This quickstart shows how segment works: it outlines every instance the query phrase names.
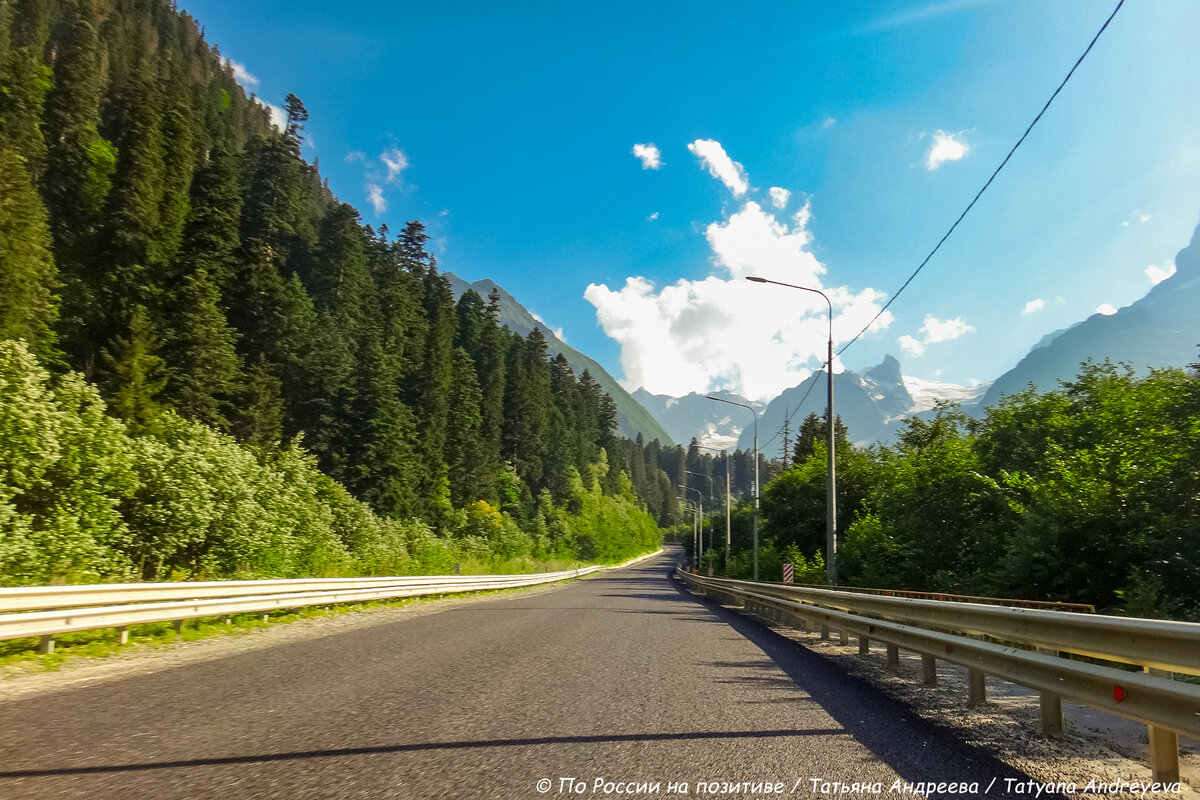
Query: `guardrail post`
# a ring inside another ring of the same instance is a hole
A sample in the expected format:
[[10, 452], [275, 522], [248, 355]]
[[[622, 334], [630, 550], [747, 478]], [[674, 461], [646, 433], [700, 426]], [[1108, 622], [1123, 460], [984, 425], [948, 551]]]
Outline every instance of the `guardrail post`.
[[174, 630], [177, 634], [182, 633], [184, 625], [184, 620], [180, 619], [173, 622], [173, 626]]
[[37, 650], [38, 654], [49, 654], [54, 652], [55, 643], [52, 635], [44, 635], [39, 637], [39, 644]]
[[[1040, 691], [1040, 731], [1043, 736], [1050, 738], [1061, 738], [1063, 734], [1063, 719], [1061, 701], [1061, 697], [1055, 693]], [[1058, 657], [1058, 651], [1051, 649], [1039, 647], [1037, 652]]]
[[1062, 738], [1063, 732], [1061, 698], [1057, 695], [1049, 692], [1040, 692], [1040, 729], [1043, 736], [1054, 738]]
[[844, 628], [839, 628], [839, 645], [849, 645], [849, 636], [848, 631]]
[[887, 667], [895, 668], [899, 666], [899, 649], [897, 645], [889, 644], [886, 646], [887, 660]]
[[922, 680], [924, 684], [932, 686], [937, 684], [937, 678], [936, 659], [930, 655], [922, 655]]
[[972, 668], [968, 668], [967, 673], [968, 695], [968, 706], [974, 706], [986, 703], [986, 675], [983, 671]]
[[822, 640], [830, 640], [830, 633], [829, 626], [826, 622], [822, 622], [820, 626], [820, 632]]
[[127, 626], [121, 626], [116, 629], [118, 633], [119, 644], [123, 645], [128, 643], [129, 639], [129, 634]]
[[859, 635], [858, 648], [859, 655], [869, 655], [869, 646], [870, 644], [869, 639], [865, 636]]
[[[1180, 781], [1179, 753], [1177, 733], [1151, 725], [1148, 726], [1149, 742], [1148, 753], [1153, 780], [1162, 783], [1174, 783]], [[1173, 673], [1163, 670], [1145, 668], [1149, 674], [1173, 680]]]
[[263, 613], [261, 616], [261, 620], [264, 624], [269, 622], [269, 618], [270, 618], [268, 613]]

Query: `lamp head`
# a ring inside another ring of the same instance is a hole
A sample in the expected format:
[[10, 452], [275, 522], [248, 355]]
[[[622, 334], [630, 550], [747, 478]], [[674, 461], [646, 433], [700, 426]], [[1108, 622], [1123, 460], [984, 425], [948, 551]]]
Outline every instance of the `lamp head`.
[[768, 283], [767, 279], [761, 277], [755, 276], [748, 276], [745, 278], [749, 281], [761, 283]]

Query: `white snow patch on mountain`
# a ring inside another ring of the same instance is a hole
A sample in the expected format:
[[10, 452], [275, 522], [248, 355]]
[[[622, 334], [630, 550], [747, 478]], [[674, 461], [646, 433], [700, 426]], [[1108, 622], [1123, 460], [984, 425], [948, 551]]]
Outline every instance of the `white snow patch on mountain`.
[[963, 386], [956, 384], [913, 377], [904, 375], [903, 381], [914, 403], [908, 413], [917, 413], [933, 409], [939, 400], [957, 402], [967, 405], [973, 403], [981, 397], [991, 385], [990, 383], [979, 383], [969, 386]]

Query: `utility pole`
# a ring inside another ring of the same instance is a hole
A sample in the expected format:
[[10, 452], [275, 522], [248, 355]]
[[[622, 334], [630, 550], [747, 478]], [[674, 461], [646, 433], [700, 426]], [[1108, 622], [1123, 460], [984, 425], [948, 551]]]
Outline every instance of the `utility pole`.
[[791, 439], [790, 418], [787, 407], [785, 408], [784, 417], [784, 421], [780, 432], [782, 436], [782, 460], [783, 470], [787, 470], [790, 466], [791, 448]]

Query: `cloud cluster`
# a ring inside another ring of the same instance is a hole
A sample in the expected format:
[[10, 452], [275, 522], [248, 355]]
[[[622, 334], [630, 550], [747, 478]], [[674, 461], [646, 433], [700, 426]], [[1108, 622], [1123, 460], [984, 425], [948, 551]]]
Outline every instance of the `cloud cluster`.
[[785, 209], [792, 193], [788, 190], [780, 187], [770, 187], [769, 194], [773, 204], [779, 210]]
[[930, 170], [936, 170], [944, 163], [948, 161], [956, 161], [961, 159], [966, 155], [970, 148], [962, 134], [952, 134], [939, 129], [934, 133], [934, 141], [926, 156], [925, 165]]
[[1032, 300], [1026, 303], [1021, 313], [1023, 315], [1027, 315], [1043, 309], [1045, 306], [1045, 301], [1039, 297], [1038, 299]]
[[975, 329], [960, 318], [945, 320], [939, 320], [931, 315], [925, 317], [924, 323], [919, 331], [921, 339], [906, 334], [898, 337], [898, 342], [904, 354], [916, 358], [923, 356], [929, 345], [957, 339]]
[[369, 158], [361, 151], [352, 151], [344, 158], [347, 163], [357, 162], [362, 164], [366, 172], [365, 190], [367, 199], [377, 217], [388, 210], [388, 204], [384, 191], [386, 186], [400, 187], [403, 182], [403, 172], [410, 166], [407, 156], [399, 147], [393, 145], [380, 153], [377, 161]]
[[[769, 205], [749, 198], [720, 220], [710, 223], [703, 232], [712, 254], [710, 275], [700, 280], [683, 280], [661, 287], [640, 276], [630, 277], [616, 290], [600, 283], [587, 286], [584, 296], [596, 309], [597, 317], [606, 334], [620, 344], [626, 386], [674, 396], [727, 389], [751, 398], [768, 399], [801, 381], [824, 364], [829, 328], [827, 305], [818, 294], [745, 281], [751, 275], [822, 290], [832, 298], [834, 343], [852, 338], [879, 310], [885, 295], [868, 287], [860, 290], [823, 284], [828, 269], [810, 252], [810, 201], [790, 218], [778, 216], [778, 193], [769, 193]], [[752, 190], [744, 171], [715, 140], [699, 140], [688, 146], [705, 168], [739, 198]], [[874, 329], [886, 327], [893, 319], [885, 312]]]
[[652, 143], [634, 143], [632, 150], [632, 154], [636, 157], [641, 160], [643, 170], [656, 170], [660, 168], [662, 164], [661, 159], [661, 153], [658, 147]]
[[1152, 265], [1147, 266], [1145, 272], [1152, 284], [1157, 285], [1174, 274], [1176, 270], [1175, 263], [1169, 263], [1163, 267]]
[[720, 143], [714, 140], [696, 140], [688, 145], [688, 150], [698, 157], [713, 177], [721, 181], [737, 197], [744, 195], [749, 189], [749, 183], [743, 166], [729, 157]]
[[1107, 316], [1110, 316], [1116, 314], [1118, 310], [1110, 304], [1106, 303], [1096, 307], [1096, 313]]

